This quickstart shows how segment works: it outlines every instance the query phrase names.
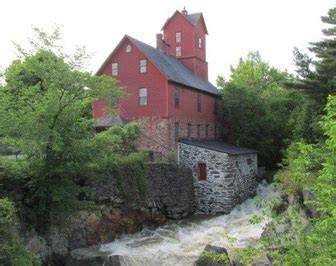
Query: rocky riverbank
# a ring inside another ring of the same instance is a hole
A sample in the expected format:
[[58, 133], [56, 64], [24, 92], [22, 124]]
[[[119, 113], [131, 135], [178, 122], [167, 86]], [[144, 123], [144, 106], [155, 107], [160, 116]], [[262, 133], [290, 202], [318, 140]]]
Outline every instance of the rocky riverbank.
[[266, 266], [271, 265], [280, 265], [277, 259], [277, 255], [288, 248], [293, 241], [297, 238], [310, 231], [312, 227], [311, 219], [318, 218], [319, 214], [315, 207], [306, 202], [313, 199], [315, 195], [310, 191], [304, 190], [300, 192], [292, 193], [282, 192], [277, 202], [272, 203], [272, 221], [265, 226], [260, 239], [251, 245], [243, 248], [230, 249], [229, 253], [224, 247], [207, 246], [202, 253], [199, 258], [195, 263], [198, 266], [207, 266], [230, 265], [234, 266], [241, 265]]
[[51, 225], [44, 234], [37, 234], [34, 230], [24, 235], [24, 241], [28, 249], [38, 255], [42, 260], [50, 265], [65, 265], [70, 251], [76, 249], [113, 241], [118, 236], [124, 234], [132, 234], [144, 228], [144, 226], [156, 226], [164, 224], [166, 220], [165, 216], [157, 212], [153, 213], [147, 210], [137, 211], [126, 209], [113, 207], [108, 210], [105, 205], [102, 211], [88, 212], [84, 212], [72, 217], [61, 223]]
[[[30, 208], [29, 203], [25, 198], [25, 188], [20, 183], [10, 179], [3, 179], [1, 184], [6, 196], [12, 199], [18, 207], [21, 218], [19, 231], [23, 244], [46, 264], [51, 265], [65, 265], [71, 251], [77, 249], [110, 242], [120, 235], [136, 233], [146, 227], [150, 228], [165, 224], [168, 219], [179, 219], [188, 217], [194, 213], [195, 207], [195, 200], [192, 176], [191, 170], [174, 165], [161, 163], [148, 164], [148, 175], [145, 179], [145, 184], [134, 184], [134, 178], [126, 170], [124, 176], [121, 168], [118, 178], [112, 175], [101, 178], [95, 178], [77, 181], [83, 189], [80, 199], [93, 203], [92, 208], [75, 214], [63, 219], [54, 220], [43, 230], [34, 230], [24, 220], [25, 209]], [[140, 185], [144, 185], [146, 194], [140, 197], [138, 189]]]

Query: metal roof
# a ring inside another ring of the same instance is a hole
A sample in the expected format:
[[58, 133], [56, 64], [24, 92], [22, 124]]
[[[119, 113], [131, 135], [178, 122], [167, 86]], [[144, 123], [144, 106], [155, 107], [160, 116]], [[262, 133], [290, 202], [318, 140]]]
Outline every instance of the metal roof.
[[201, 148], [213, 150], [218, 152], [225, 153], [232, 155], [236, 155], [247, 154], [257, 153], [257, 151], [252, 149], [249, 149], [244, 147], [240, 147], [229, 145], [223, 142], [211, 140], [180, 140], [179, 142], [189, 145], [196, 146]]
[[194, 24], [194, 25], [197, 24], [198, 20], [201, 18], [202, 14], [203, 13], [193, 13], [195, 14], [191, 14], [186, 16], [188, 20]]
[[211, 94], [217, 95], [219, 94], [217, 88], [208, 81], [196, 76], [185, 66], [176, 58], [172, 56], [166, 54], [161, 50], [153, 47], [129, 36], [127, 37], [134, 42], [143, 53], [152, 61], [167, 78], [168, 80], [188, 86]]

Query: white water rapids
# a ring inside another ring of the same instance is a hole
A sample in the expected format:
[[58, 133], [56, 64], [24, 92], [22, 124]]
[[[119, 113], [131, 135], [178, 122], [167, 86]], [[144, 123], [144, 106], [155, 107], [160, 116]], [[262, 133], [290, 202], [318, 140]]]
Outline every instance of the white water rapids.
[[[230, 247], [243, 247], [252, 243], [259, 238], [268, 219], [259, 224], [251, 224], [249, 220], [255, 215], [261, 215], [261, 210], [255, 206], [253, 198], [248, 200], [234, 208], [229, 214], [200, 220], [193, 219], [163, 226], [155, 229], [145, 229], [138, 233], [131, 235], [125, 235], [113, 242], [102, 246], [101, 250], [111, 252], [111, 255], [118, 255], [122, 256], [121, 261], [122, 265], [146, 265], [150, 266], [165, 265], [193, 265], [207, 244], [224, 247], [230, 250]], [[267, 200], [272, 198], [277, 195], [273, 185], [260, 184], [257, 189], [257, 194], [261, 197]]]

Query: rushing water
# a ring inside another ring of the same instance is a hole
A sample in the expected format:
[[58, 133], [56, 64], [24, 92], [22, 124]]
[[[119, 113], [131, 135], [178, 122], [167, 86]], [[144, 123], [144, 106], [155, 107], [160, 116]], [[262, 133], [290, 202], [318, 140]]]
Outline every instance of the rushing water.
[[[259, 224], [251, 224], [249, 220], [254, 215], [261, 215], [261, 210], [256, 207], [253, 199], [249, 199], [232, 210], [230, 214], [204, 219], [191, 219], [187, 221], [162, 226], [153, 230], [147, 229], [133, 235], [126, 235], [111, 243], [102, 246], [101, 250], [106, 251], [110, 251], [112, 255], [118, 255], [122, 256], [122, 265], [175, 265], [192, 265], [201, 253], [206, 245], [209, 244], [228, 248], [233, 247], [244, 247], [259, 238], [268, 219]], [[272, 185], [262, 184], [258, 186], [257, 192], [259, 196], [265, 199], [270, 199], [278, 194]]]

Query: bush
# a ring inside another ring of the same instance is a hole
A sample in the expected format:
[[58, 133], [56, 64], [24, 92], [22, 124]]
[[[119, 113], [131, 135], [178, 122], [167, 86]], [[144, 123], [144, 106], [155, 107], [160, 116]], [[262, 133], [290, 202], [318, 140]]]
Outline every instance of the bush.
[[135, 152], [137, 153], [132, 153], [127, 156], [119, 156], [115, 158], [112, 169], [112, 175], [116, 177], [118, 189], [120, 193], [120, 197], [126, 200], [126, 204], [135, 209], [146, 206], [147, 200], [147, 187], [148, 183], [147, 179], [148, 175], [148, 154], [144, 152]]
[[4, 199], [0, 199], [0, 265], [17, 266], [36, 266], [41, 264], [37, 258], [32, 254], [26, 250], [25, 250], [23, 246], [19, 244], [18, 240], [18, 236], [16, 230], [16, 223], [15, 208], [13, 203], [6, 198], [2, 198]]

